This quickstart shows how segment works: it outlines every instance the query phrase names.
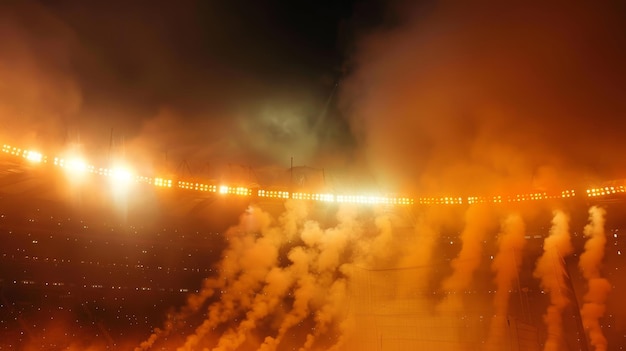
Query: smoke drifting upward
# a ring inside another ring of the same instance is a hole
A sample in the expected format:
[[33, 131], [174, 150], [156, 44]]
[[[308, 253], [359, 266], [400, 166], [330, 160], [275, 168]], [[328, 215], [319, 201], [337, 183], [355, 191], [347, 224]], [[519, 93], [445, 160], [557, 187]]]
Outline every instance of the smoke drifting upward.
[[364, 147], [365, 158], [380, 182], [394, 189], [442, 194], [470, 192], [481, 193], [511, 191], [511, 187], [559, 188], [580, 179], [598, 176], [610, 179], [626, 173], [624, 167], [613, 161], [620, 158], [619, 151], [624, 149], [624, 140], [616, 131], [625, 128], [626, 101], [621, 97], [626, 71], [622, 62], [626, 61], [623, 12], [618, 2], [574, 2], [565, 7], [555, 3], [533, 1], [497, 3], [490, 1], [466, 2], [444, 1], [425, 2], [403, 1], [394, 13], [396, 22], [366, 36], [358, 43], [351, 63], [354, 70], [344, 85], [342, 105], [350, 116], [352, 128]]
[[520, 265], [521, 265], [523, 250], [526, 241], [524, 237], [525, 231], [524, 223], [521, 217], [517, 214], [511, 214], [503, 221], [501, 232], [498, 238], [498, 251], [492, 263], [492, 269], [495, 273], [496, 292], [494, 298], [494, 316], [491, 322], [488, 339], [486, 345], [486, 350], [500, 350], [504, 349], [508, 314], [509, 300], [511, 291], [514, 283], [518, 277]]
[[558, 209], [554, 214], [549, 235], [544, 242], [542, 256], [537, 260], [535, 269], [534, 276], [539, 279], [541, 288], [549, 293], [550, 301], [547, 311], [544, 315], [544, 321], [547, 327], [547, 338], [544, 347], [544, 351], [557, 351], [562, 349], [563, 337], [563, 325], [562, 312], [569, 303], [567, 284], [566, 285], [567, 274], [564, 267], [564, 258], [573, 252], [569, 230], [569, 219], [568, 215]]
[[[251, 310], [248, 322], [253, 325], [256, 318], [255, 311], [252, 309], [255, 295], [266, 283], [268, 287], [265, 292], [273, 292], [277, 294], [269, 298], [281, 298], [280, 293], [286, 291], [284, 288], [276, 287], [276, 283], [280, 284], [284, 280], [269, 275], [273, 268], [277, 267], [278, 253], [281, 244], [291, 239], [290, 232], [273, 227], [269, 215], [258, 209], [251, 209], [249, 213], [242, 216], [240, 225], [229, 230], [226, 237], [230, 245], [223, 255], [223, 260], [219, 268], [221, 276], [216, 279], [224, 284], [220, 287], [219, 301], [210, 305], [207, 311], [207, 318], [195, 329], [194, 333], [188, 336], [183, 346], [178, 350], [194, 350], [209, 337], [215, 328], [233, 319], [241, 318], [241, 314]], [[294, 209], [285, 213], [282, 224], [305, 219], [297, 216], [304, 214]], [[232, 343], [232, 331], [224, 338]], [[245, 333], [249, 332], [244, 325], [240, 332]], [[234, 344], [241, 339], [236, 333]], [[290, 261], [296, 255], [291, 254]]]
[[[329, 15], [338, 22], [314, 20], [313, 29], [322, 26], [326, 42], [317, 47], [320, 32], [311, 29], [301, 38], [291, 29], [302, 13], [284, 11], [289, 2], [262, 1], [242, 6], [232, 2], [184, 0], [176, 2], [158, 1], [158, 6], [115, 0], [92, 3], [77, 0], [51, 1], [3, 1], [0, 5], [0, 77], [0, 122], [7, 138], [18, 138], [29, 147], [78, 140], [89, 150], [101, 155], [109, 144], [111, 127], [115, 130], [114, 144], [127, 151], [125, 156], [147, 168], [164, 160], [210, 161], [214, 167], [243, 163], [255, 167], [286, 165], [291, 155], [300, 163], [362, 175], [354, 164], [366, 163], [377, 187], [405, 194], [411, 190], [448, 196], [492, 192], [512, 187], [560, 187], [574, 176], [608, 178], [626, 173], [625, 167], [612, 161], [625, 142], [618, 132], [626, 127], [626, 103], [622, 97], [622, 82], [626, 79], [623, 11], [610, 2], [581, 2], [567, 7], [527, 2], [494, 6], [489, 0], [468, 4], [446, 1], [392, 1], [388, 11], [397, 22], [363, 36], [354, 43], [338, 92], [327, 106], [342, 58], [337, 49], [338, 23], [357, 8]], [[333, 107], [339, 100], [340, 112]]]
[[461, 250], [455, 259], [451, 263], [453, 271], [451, 276], [445, 279], [442, 284], [442, 289], [449, 293], [444, 301], [440, 304], [439, 309], [442, 311], [457, 311], [462, 310], [461, 294], [470, 287], [474, 273], [479, 266], [482, 258], [483, 246], [485, 240], [494, 223], [493, 214], [487, 206], [475, 205], [469, 207], [465, 215], [465, 227], [460, 236], [462, 244]]
[[[0, 41], [2, 45], [0, 52], [0, 124], [3, 139], [37, 144], [60, 138], [65, 125], [74, 121], [82, 105], [83, 95], [79, 83], [75, 78], [71, 60], [71, 50], [77, 42], [77, 37], [70, 27], [48, 12], [39, 4], [27, 1], [17, 2], [9, 1], [0, 3]], [[22, 140], [13, 140], [17, 135]]]
[[579, 267], [581, 272], [586, 280], [589, 288], [583, 298], [584, 302], [581, 311], [582, 321], [590, 339], [589, 341], [596, 351], [606, 351], [608, 347], [607, 340], [603, 333], [600, 323], [600, 318], [605, 314], [607, 296], [611, 290], [611, 286], [607, 279], [601, 277], [600, 269], [604, 255], [606, 242], [606, 238], [604, 230], [605, 218], [605, 209], [594, 206], [589, 209], [589, 222], [584, 229], [584, 233], [587, 238], [584, 252], [580, 255]]
[[[347, 292], [349, 279], [354, 263], [371, 264], [379, 260], [389, 260], [391, 228], [384, 214], [380, 214], [368, 221], [359, 217], [359, 211], [351, 207], [341, 207], [336, 214], [337, 226], [322, 228], [320, 223], [308, 218], [307, 203], [287, 202], [285, 212], [276, 220], [259, 208], [251, 208], [242, 216], [238, 225], [230, 228], [226, 234], [228, 246], [217, 269], [219, 276], [205, 280], [202, 291], [189, 297], [186, 305], [169, 317], [163, 328], [158, 329], [135, 350], [147, 350], [162, 344], [181, 351], [207, 348], [215, 350], [257, 349], [262, 350], [274, 350], [285, 345], [303, 350], [318, 349], [341, 349], [351, 330], [347, 315]], [[174, 334], [179, 335], [189, 333], [187, 337], [176, 346], [164, 337]], [[205, 319], [190, 331], [187, 321], [200, 315], [206, 315]]]
[[[71, 142], [80, 144], [85, 156], [101, 163], [108, 145], [144, 173], [172, 171], [184, 158], [194, 165], [210, 161], [213, 168], [220, 170], [228, 164], [244, 164], [256, 167], [285, 166], [291, 155], [304, 164], [316, 164], [322, 153], [338, 155], [342, 144], [349, 143], [345, 122], [323, 109], [332, 91], [340, 55], [329, 41], [336, 40], [336, 23], [350, 10], [340, 5], [328, 13], [314, 5], [301, 5], [315, 11], [289, 12], [302, 9], [297, 5], [264, 1], [245, 4], [215, 1], [180, 0], [175, 4], [161, 0], [131, 3], [115, 0], [86, 3], [78, 0], [49, 1], [26, 0], [0, 2], [0, 77], [0, 124], [3, 141], [53, 154]], [[297, 17], [302, 16], [315, 24], [304, 30]], [[324, 21], [315, 20], [316, 16], [324, 16]]]

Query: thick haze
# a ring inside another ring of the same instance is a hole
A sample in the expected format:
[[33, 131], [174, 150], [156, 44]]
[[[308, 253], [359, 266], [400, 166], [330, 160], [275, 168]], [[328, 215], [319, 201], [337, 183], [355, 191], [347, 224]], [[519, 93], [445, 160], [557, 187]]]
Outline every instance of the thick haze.
[[511, 186], [526, 188], [561, 188], [567, 183], [624, 177], [623, 157], [626, 144], [623, 134], [626, 108], [626, 65], [625, 7], [623, 3], [599, 2], [549, 3], [539, 2], [464, 2], [442, 1], [418, 6], [413, 1], [398, 6], [396, 24], [367, 36], [360, 41], [352, 62], [354, 71], [343, 88], [342, 106], [349, 112], [354, 132], [365, 149], [366, 159], [380, 181], [394, 188], [415, 190], [427, 193], [496, 192]]
[[53, 1], [3, 1], [0, 7], [0, 131], [4, 140], [38, 148], [79, 146], [87, 153], [105, 159], [110, 154], [128, 159], [144, 173], [181, 172], [183, 160], [189, 161], [191, 173], [214, 176], [242, 172], [238, 167], [252, 167], [254, 171], [236, 177], [264, 183], [270, 173], [288, 168], [291, 156], [295, 164], [326, 168], [332, 186], [371, 186], [390, 191], [432, 194], [491, 193], [512, 186], [522, 189], [561, 189], [569, 184], [625, 177], [626, 169], [619, 161], [624, 153], [626, 52], [624, 6], [610, 3], [596, 4], [540, 5], [524, 2], [502, 4], [437, 1], [359, 1], [285, 2], [269, 0], [146, 2], [57, 0]]
[[125, 1], [89, 1], [62, 0], [49, 2], [25, 1], [3, 1], [0, 5], [0, 117], [3, 139], [29, 147], [65, 147], [69, 144], [79, 144], [88, 153], [102, 156], [123, 154], [135, 164], [173, 171], [183, 159], [194, 165], [209, 164], [216, 167], [223, 164], [244, 165], [259, 168], [274, 166], [289, 167], [290, 157], [295, 157], [296, 164], [323, 165], [319, 156], [350, 142], [347, 127], [330, 107], [336, 99], [335, 88], [342, 62], [338, 48], [343, 37], [348, 37], [351, 32], [341, 29], [351, 15], [351, 3], [329, 1], [318, 4], [290, 4], [278, 1], [143, 1], [129, 3]]

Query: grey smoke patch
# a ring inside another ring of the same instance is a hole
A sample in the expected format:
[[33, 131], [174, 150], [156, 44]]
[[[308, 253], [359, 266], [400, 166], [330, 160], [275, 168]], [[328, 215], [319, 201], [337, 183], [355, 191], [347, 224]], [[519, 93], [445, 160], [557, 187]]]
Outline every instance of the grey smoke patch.
[[314, 164], [315, 155], [320, 146], [320, 131], [313, 126], [313, 118], [317, 114], [316, 107], [311, 98], [302, 94], [299, 96], [287, 97], [282, 101], [273, 101], [264, 105], [258, 106], [258, 110], [253, 112], [255, 116], [243, 116], [239, 119], [237, 127], [246, 142], [255, 147], [260, 154], [267, 155], [273, 163], [287, 164], [291, 156], [301, 165]]
[[[150, 172], [160, 172], [181, 173], [177, 168], [182, 161], [187, 161], [193, 174], [197, 175], [226, 178], [234, 167], [242, 167], [254, 171], [255, 175], [248, 177], [262, 179], [249, 179], [267, 184], [267, 176], [263, 176], [263, 169], [272, 168], [274, 173], [284, 172], [290, 165], [290, 158], [293, 157], [297, 165], [316, 165], [321, 163], [319, 152], [322, 149], [320, 131], [314, 129], [311, 123], [318, 101], [303, 93], [291, 92], [289, 98], [277, 94], [266, 97], [267, 102], [256, 101], [255, 97], [245, 102], [245, 107], [239, 108], [230, 106], [200, 107], [192, 111], [166, 104], [159, 106], [155, 114], [144, 119], [125, 145], [128, 156], [132, 158], [134, 163]], [[278, 185], [286, 186], [284, 181]]]
[[602, 261], [605, 253], [606, 237], [604, 228], [606, 211], [600, 207], [592, 206], [589, 210], [589, 222], [584, 229], [584, 234], [587, 239], [584, 251], [580, 257], [579, 264], [579, 268], [587, 283], [587, 291], [583, 298], [583, 305], [581, 309], [581, 315], [583, 324], [589, 336], [589, 340], [594, 349], [598, 351], [604, 351], [608, 349], [608, 342], [602, 330], [600, 320], [604, 315], [606, 311], [606, 299], [611, 289], [611, 285], [607, 279], [602, 277], [601, 272]]
[[519, 281], [519, 271], [523, 256], [523, 249], [526, 243], [525, 236], [525, 226], [520, 214], [511, 214], [504, 219], [501, 225], [501, 231], [498, 237], [498, 251], [493, 260], [491, 267], [495, 274], [495, 280], [496, 290], [493, 301], [494, 307], [494, 315], [492, 319], [486, 343], [485, 350], [499, 350], [505, 348], [506, 329], [509, 325], [508, 320], [509, 305], [510, 295], [516, 281]]
[[622, 64], [626, 57], [622, 4], [615, 2], [575, 2], [565, 8], [557, 4], [537, 2], [494, 3], [490, 1], [464, 2], [436, 1], [427, 3], [400, 1], [394, 12], [397, 22], [363, 36], [355, 47], [349, 78], [343, 83], [342, 104], [364, 153], [364, 158], [378, 181], [389, 189], [430, 194], [500, 193], [532, 188], [562, 188], [569, 184], [597, 179], [621, 178], [626, 170], [612, 161], [619, 158], [625, 142], [616, 131], [624, 129], [624, 120], [616, 117], [626, 113], [626, 102], [621, 98], [626, 70]]
[[552, 225], [549, 235], [544, 241], [542, 256], [537, 261], [533, 275], [540, 280], [540, 287], [549, 294], [550, 299], [550, 303], [543, 318], [547, 328], [547, 337], [544, 347], [544, 351], [557, 351], [562, 349], [563, 345], [563, 310], [570, 304], [569, 293], [566, 282], [567, 276], [564, 265], [564, 258], [573, 252], [569, 230], [569, 216], [562, 211], [556, 209], [552, 221]]

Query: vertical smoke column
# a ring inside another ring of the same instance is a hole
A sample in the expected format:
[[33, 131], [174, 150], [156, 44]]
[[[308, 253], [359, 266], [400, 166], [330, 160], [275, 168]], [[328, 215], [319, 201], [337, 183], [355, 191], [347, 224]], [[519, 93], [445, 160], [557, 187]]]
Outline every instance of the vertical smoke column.
[[607, 351], [607, 340], [602, 331], [599, 320], [604, 314], [606, 309], [605, 302], [611, 286], [607, 279], [601, 277], [600, 272], [601, 263], [604, 256], [606, 238], [604, 230], [605, 216], [605, 209], [594, 206], [589, 209], [589, 222], [584, 229], [584, 235], [588, 238], [585, 244], [585, 251], [580, 255], [579, 268], [588, 284], [588, 290], [583, 299], [584, 303], [581, 309], [581, 314], [583, 325], [589, 336], [590, 342], [596, 351]]
[[534, 276], [539, 279], [542, 289], [549, 293], [550, 301], [546, 314], [544, 314], [544, 321], [547, 327], [547, 339], [544, 347], [544, 351], [556, 351], [560, 350], [563, 336], [562, 313], [565, 307], [570, 303], [566, 293], [566, 273], [564, 267], [564, 257], [572, 253], [573, 249], [570, 238], [569, 229], [569, 218], [563, 211], [555, 211], [549, 236], [545, 239], [543, 247], [544, 252], [541, 257], [537, 260]]
[[492, 263], [492, 270], [496, 273], [495, 281], [497, 289], [494, 298], [494, 309], [495, 315], [491, 322], [487, 343], [486, 350], [499, 350], [504, 349], [507, 324], [507, 316], [509, 304], [510, 292], [516, 279], [521, 263], [521, 253], [526, 242], [524, 237], [525, 229], [524, 223], [521, 217], [517, 214], [512, 214], [507, 217], [502, 224], [502, 231], [499, 236], [498, 241], [498, 251]]
[[[413, 232], [415, 238], [406, 243], [403, 243], [400, 254], [399, 267], [427, 267], [432, 264], [432, 260], [438, 240], [440, 239], [441, 223], [449, 220], [452, 215], [448, 212], [442, 211], [436, 207], [430, 207], [424, 212], [419, 214], [414, 223]], [[403, 281], [397, 283], [397, 291], [396, 296], [403, 299], [410, 295], [412, 291], [427, 290], [432, 269], [428, 268], [407, 273], [411, 276], [403, 276]], [[432, 304], [431, 300], [425, 303]]]
[[444, 281], [442, 286], [444, 291], [449, 293], [445, 300], [438, 306], [440, 311], [447, 312], [459, 312], [462, 308], [462, 302], [459, 294], [468, 288], [472, 281], [474, 273], [479, 266], [485, 238], [492, 224], [491, 219], [491, 214], [487, 211], [487, 207], [478, 205], [473, 205], [466, 211], [466, 226], [461, 234], [462, 248], [458, 255], [451, 263], [454, 272]]

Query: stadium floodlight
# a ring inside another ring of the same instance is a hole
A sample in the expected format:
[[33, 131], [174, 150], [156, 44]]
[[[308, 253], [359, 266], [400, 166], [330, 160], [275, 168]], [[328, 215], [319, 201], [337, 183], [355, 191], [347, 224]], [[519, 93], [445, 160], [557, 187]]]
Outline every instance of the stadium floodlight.
[[86, 173], [89, 167], [87, 163], [82, 159], [78, 158], [71, 158], [73, 159], [66, 160], [64, 166], [65, 169], [69, 172], [73, 174], [82, 174]]
[[112, 169], [111, 169], [109, 174], [113, 182], [114, 183], [122, 185], [126, 185], [130, 183], [131, 182], [133, 178], [133, 174], [132, 173], [129, 169], [122, 167], [116, 167]]
[[88, 163], [83, 159], [79, 157], [74, 157], [66, 159], [56, 157], [54, 160], [54, 165], [63, 169], [66, 176], [72, 184], [77, 185], [82, 184], [86, 177], [87, 172], [93, 169], [93, 166], [88, 165]]
[[[172, 180], [170, 179], [158, 178], [154, 178], [154, 185], [157, 187], [171, 188], [172, 186]], [[189, 188], [183, 183], [185, 182], [179, 182], [179, 187], [182, 188]]]
[[41, 163], [43, 159], [43, 155], [41, 153], [34, 151], [25, 151], [24, 154], [25, 158], [29, 161], [36, 163]]
[[126, 203], [127, 200], [132, 188], [132, 184], [135, 179], [133, 172], [129, 169], [125, 167], [121, 166], [116, 166], [110, 169], [106, 169], [104, 173], [108, 176], [111, 189], [113, 197], [118, 203], [118, 205], [122, 205]]

